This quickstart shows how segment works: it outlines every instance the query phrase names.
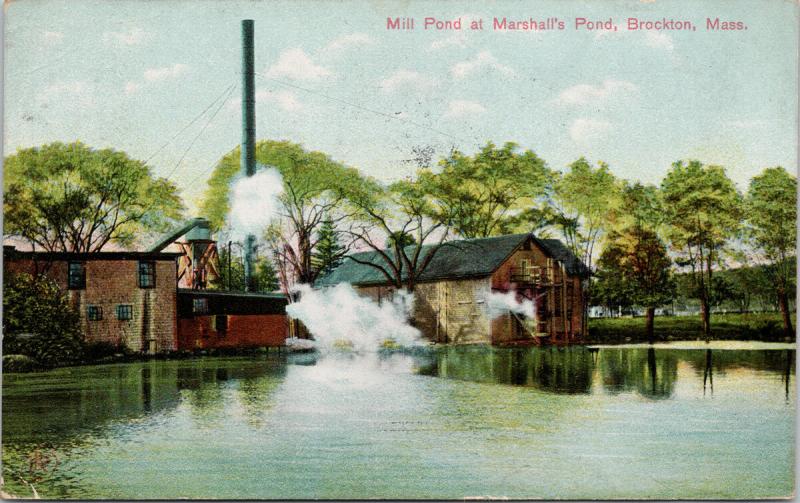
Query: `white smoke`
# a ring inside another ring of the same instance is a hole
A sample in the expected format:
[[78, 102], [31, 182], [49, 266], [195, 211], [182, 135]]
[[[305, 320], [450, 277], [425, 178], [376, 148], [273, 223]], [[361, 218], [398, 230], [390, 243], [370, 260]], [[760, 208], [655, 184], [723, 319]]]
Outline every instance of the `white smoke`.
[[534, 300], [523, 298], [521, 301], [517, 300], [517, 296], [516, 292], [511, 291], [505, 293], [491, 292], [488, 296], [486, 304], [489, 316], [493, 319], [499, 316], [510, 312], [523, 315], [530, 320], [536, 320], [536, 308]]
[[235, 180], [231, 190], [231, 208], [229, 220], [235, 236], [243, 239], [247, 234], [260, 235], [273, 219], [277, 218], [280, 206], [279, 197], [283, 191], [283, 184], [281, 175], [275, 168], [269, 167], [260, 170], [251, 177], [241, 176]]
[[380, 305], [368, 298], [359, 296], [350, 284], [343, 283], [330, 288], [314, 290], [307, 285], [300, 285], [295, 289], [300, 295], [299, 301], [290, 304], [286, 310], [290, 317], [300, 320], [313, 335], [318, 349], [329, 350], [338, 347], [350, 347], [357, 352], [374, 352], [381, 348], [385, 341], [390, 340], [403, 348], [421, 344], [421, 333], [407, 323], [413, 308], [413, 295], [402, 290], [395, 293], [391, 301], [385, 301]]

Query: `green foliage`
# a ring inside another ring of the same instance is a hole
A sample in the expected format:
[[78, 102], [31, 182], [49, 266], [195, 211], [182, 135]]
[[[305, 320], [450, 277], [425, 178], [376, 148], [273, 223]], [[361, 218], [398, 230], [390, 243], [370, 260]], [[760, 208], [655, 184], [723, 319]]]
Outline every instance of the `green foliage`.
[[342, 261], [347, 249], [339, 243], [339, 233], [336, 229], [333, 222], [330, 218], [325, 218], [317, 234], [315, 251], [312, 257], [312, 265], [318, 270], [320, 275], [328, 273], [339, 265]]
[[89, 342], [85, 345], [84, 354], [84, 360], [92, 362], [111, 359], [116, 355], [123, 355], [128, 356], [132, 354], [131, 350], [124, 344], [115, 344], [105, 341], [95, 341], [93, 342]]
[[[284, 201], [291, 208], [304, 208], [315, 203], [317, 199], [325, 196], [336, 198], [359, 186], [361, 177], [358, 171], [335, 161], [324, 153], [304, 150], [302, 146], [288, 141], [261, 140], [257, 142], [255, 150], [258, 171], [272, 166], [281, 174], [284, 184]], [[233, 181], [240, 172], [240, 152], [238, 147], [221, 158], [217, 163], [208, 182], [208, 186], [200, 205], [202, 214], [209, 220], [213, 231], [223, 227], [230, 210], [230, 192]]]
[[[210, 289], [226, 291], [245, 291], [244, 268], [244, 260], [241, 253], [236, 254], [236, 250], [229, 251], [228, 246], [219, 247], [219, 276], [211, 282]], [[278, 277], [272, 261], [264, 256], [255, 260], [255, 270], [253, 276], [253, 291], [264, 293], [274, 292], [280, 288]], [[236, 244], [241, 248], [240, 244]]]
[[712, 264], [720, 250], [730, 238], [734, 237], [740, 227], [742, 216], [742, 198], [721, 166], [705, 166], [698, 161], [691, 161], [687, 164], [680, 161], [675, 163], [663, 181], [661, 186], [665, 207], [666, 219], [670, 226], [669, 235], [675, 248], [684, 252], [690, 260], [702, 267], [702, 258], [710, 258]]
[[584, 157], [571, 164], [568, 173], [556, 177], [554, 188], [554, 200], [557, 213], [553, 222], [561, 231], [567, 246], [591, 269], [595, 250], [602, 235], [611, 228], [615, 221], [620, 203], [620, 186], [607, 164], [600, 162], [594, 169]]
[[[711, 329], [709, 340], [746, 340], [778, 342], [786, 340], [781, 327], [781, 318], [779, 313], [752, 313], [748, 314], [715, 314], [715, 322]], [[645, 326], [645, 319], [641, 317], [635, 318], [613, 318], [589, 319], [588, 343], [617, 343], [646, 341]], [[656, 316], [654, 329], [657, 337], [663, 340], [696, 340], [703, 324], [699, 316]]]
[[[285, 141], [264, 140], [257, 143], [255, 155], [259, 170], [274, 167], [280, 173], [283, 183], [283, 192], [280, 197], [282, 220], [264, 231], [270, 246], [290, 279], [302, 283], [313, 284], [319, 272], [313, 265], [312, 260], [315, 250], [314, 237], [325, 218], [330, 217], [343, 206], [343, 201], [351, 192], [364, 190], [364, 180], [357, 169], [346, 166], [333, 160], [326, 154], [306, 151], [300, 145]], [[208, 187], [201, 205], [202, 212], [210, 222], [212, 229], [217, 230], [222, 227], [229, 213], [231, 186], [239, 171], [240, 154], [238, 148], [225, 155], [217, 164], [208, 183]]]
[[797, 216], [796, 204], [797, 184], [796, 178], [781, 167], [765, 169], [762, 173], [751, 180], [746, 200], [747, 218], [749, 234], [755, 242], [764, 252], [771, 262], [777, 262], [785, 259], [795, 254], [797, 234], [796, 222]]
[[40, 369], [40, 364], [33, 359], [25, 355], [17, 354], [8, 354], [2, 356], [2, 369], [4, 373], [14, 373], [31, 372]]
[[664, 209], [658, 187], [637, 182], [633, 184], [626, 182], [621, 192], [621, 208], [619, 222], [625, 227], [631, 227], [657, 231], [664, 222]]
[[739, 232], [742, 216], [742, 198], [721, 166], [705, 166], [697, 160], [686, 163], [679, 161], [674, 163], [661, 185], [668, 228], [668, 235], [673, 247], [681, 255], [678, 264], [691, 267], [693, 287], [700, 302], [703, 315], [703, 333], [710, 337], [710, 308], [715, 301], [715, 285], [712, 278], [714, 269], [720, 261], [723, 246]]
[[789, 307], [789, 296], [794, 297], [796, 272], [790, 267], [795, 264], [797, 231], [796, 224], [796, 197], [797, 185], [796, 178], [780, 167], [766, 169], [751, 180], [746, 202], [747, 212], [748, 234], [769, 264], [766, 270], [774, 285], [774, 292], [783, 313], [784, 332], [788, 335], [794, 332], [788, 315]]
[[83, 358], [84, 342], [80, 327], [80, 316], [54, 281], [43, 275], [16, 274], [4, 277], [3, 300], [3, 354], [23, 354], [48, 367], [62, 366], [77, 363]]
[[671, 260], [668, 256], [666, 247], [654, 232], [633, 226], [624, 232], [612, 234], [598, 262], [597, 289], [605, 297], [606, 305], [657, 307], [672, 300], [675, 289], [675, 285], [670, 273]]
[[546, 223], [540, 207], [545, 198], [551, 175], [544, 161], [531, 150], [520, 151], [514, 142], [505, 143], [500, 149], [490, 142], [473, 156], [468, 156], [456, 150], [440, 161], [438, 173], [425, 168], [418, 173], [418, 181], [425, 193], [433, 200], [436, 210], [432, 216], [447, 215], [454, 232], [465, 238], [485, 237], [509, 233], [512, 228], [521, 226], [527, 229], [542, 227]]
[[125, 153], [109, 149], [95, 150], [79, 142], [68, 144], [56, 143], [20, 150], [5, 159], [4, 200], [5, 233], [23, 238], [45, 250], [91, 252], [100, 250], [110, 242], [126, 247], [132, 246], [141, 234], [163, 232], [182, 216], [183, 206], [174, 183], [162, 178], [154, 178], [149, 167], [145, 163], [130, 158]]

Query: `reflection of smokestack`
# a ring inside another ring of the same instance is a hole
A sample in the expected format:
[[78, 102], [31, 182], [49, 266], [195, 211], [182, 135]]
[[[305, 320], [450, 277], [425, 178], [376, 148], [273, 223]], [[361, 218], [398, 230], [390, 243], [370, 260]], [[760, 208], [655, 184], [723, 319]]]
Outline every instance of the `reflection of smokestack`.
[[[248, 177], [255, 173], [255, 105], [254, 82], [254, 20], [242, 20], [242, 138], [240, 160], [241, 171]], [[244, 263], [245, 291], [253, 291], [253, 263], [255, 236], [250, 233], [245, 240]]]

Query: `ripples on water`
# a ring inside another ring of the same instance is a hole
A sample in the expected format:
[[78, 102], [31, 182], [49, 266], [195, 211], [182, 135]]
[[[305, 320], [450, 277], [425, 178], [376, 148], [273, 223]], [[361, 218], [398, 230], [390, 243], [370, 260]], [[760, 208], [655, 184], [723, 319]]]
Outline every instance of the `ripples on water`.
[[273, 355], [256, 358], [213, 358], [60, 369], [46, 373], [3, 376], [3, 474], [9, 493], [30, 495], [29, 481], [46, 498], [456, 498], [479, 496], [558, 498], [705, 498], [787, 496], [793, 491], [795, 394], [794, 349], [725, 350], [715, 349], [677, 349], [664, 347], [505, 349], [453, 346], [415, 355]]

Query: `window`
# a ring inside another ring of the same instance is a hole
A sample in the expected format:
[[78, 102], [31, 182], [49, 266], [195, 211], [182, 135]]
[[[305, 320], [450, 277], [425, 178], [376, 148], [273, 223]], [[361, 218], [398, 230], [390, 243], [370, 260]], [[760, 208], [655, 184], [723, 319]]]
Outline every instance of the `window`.
[[87, 317], [89, 321], [101, 321], [103, 318], [103, 311], [102, 307], [98, 306], [87, 306]]
[[86, 285], [85, 276], [85, 265], [81, 262], [69, 262], [68, 269], [68, 289], [84, 289]]
[[139, 288], [155, 288], [155, 262], [139, 262], [138, 274], [139, 278]]
[[117, 319], [125, 321], [132, 319], [132, 305], [124, 305], [120, 304], [122, 305], [117, 305]]
[[215, 315], [215, 328], [219, 336], [223, 336], [226, 334], [228, 327], [228, 315]]
[[204, 314], [208, 313], [208, 300], [205, 298], [194, 298], [193, 301], [193, 313], [198, 314]]

